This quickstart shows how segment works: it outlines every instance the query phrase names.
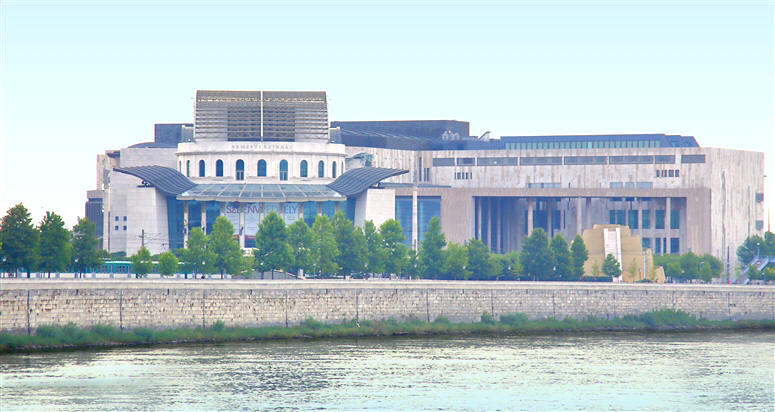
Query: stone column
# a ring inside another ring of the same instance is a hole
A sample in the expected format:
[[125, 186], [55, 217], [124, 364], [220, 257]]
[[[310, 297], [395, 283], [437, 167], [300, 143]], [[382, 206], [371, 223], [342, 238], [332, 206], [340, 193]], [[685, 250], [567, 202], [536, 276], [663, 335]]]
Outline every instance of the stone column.
[[550, 240], [553, 235], [553, 214], [554, 198], [549, 198], [546, 203], [547, 223], [547, 234]]
[[488, 209], [487, 216], [487, 241], [485, 242], [491, 251], [493, 250], [492, 240], [493, 234], [492, 229], [493, 231], [492, 224], [492, 198], [488, 196], [487, 201], [487, 211]]
[[419, 246], [418, 228], [418, 215], [417, 192], [417, 188], [415, 187], [412, 193], [412, 238], [410, 243], [413, 249], [418, 250]]
[[202, 229], [205, 234], [207, 234], [206, 225], [206, 215], [207, 203], [209, 202], [200, 202], [201, 208], [201, 223]]
[[239, 234], [239, 242], [241, 248], [245, 248], [245, 205], [238, 203], [239, 209], [239, 228], [237, 229]]
[[496, 238], [496, 247], [499, 254], [502, 250], [502, 232], [503, 228], [502, 215], [502, 206], [503, 198], [496, 198], [496, 206], [497, 210], [496, 217], [496, 223], [495, 227], [497, 233]]
[[188, 212], [188, 201], [182, 201], [183, 203], [183, 219], [184, 229], [183, 227], [184, 233], [184, 248], [188, 238], [189, 231], [188, 226], [188, 217], [189, 219]]
[[482, 197], [475, 197], [475, 214], [476, 224], [477, 228], [475, 236], [477, 240], [482, 240]]
[[528, 206], [527, 227], [527, 233], [528, 237], [531, 233], [532, 235], [533, 227], [533, 218], [535, 203], [535, 198], [530, 197], [532, 198], [528, 198]]
[[583, 231], [582, 222], [582, 198], [577, 196], [576, 201], [576, 232], [578, 235], [582, 235], [582, 229]]

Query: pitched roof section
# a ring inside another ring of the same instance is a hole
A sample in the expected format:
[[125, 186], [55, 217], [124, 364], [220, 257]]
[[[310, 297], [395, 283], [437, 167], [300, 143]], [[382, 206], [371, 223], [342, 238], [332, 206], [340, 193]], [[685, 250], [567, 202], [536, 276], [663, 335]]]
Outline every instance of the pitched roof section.
[[138, 166], [140, 167], [114, 168], [114, 171], [134, 176], [143, 180], [145, 183], [149, 184], [167, 195], [179, 195], [197, 185], [176, 170], [171, 168], [160, 166]]
[[385, 179], [407, 173], [409, 170], [382, 168], [363, 167], [348, 170], [339, 177], [333, 182], [326, 186], [340, 193], [345, 196], [350, 197], [359, 195], [370, 187]]

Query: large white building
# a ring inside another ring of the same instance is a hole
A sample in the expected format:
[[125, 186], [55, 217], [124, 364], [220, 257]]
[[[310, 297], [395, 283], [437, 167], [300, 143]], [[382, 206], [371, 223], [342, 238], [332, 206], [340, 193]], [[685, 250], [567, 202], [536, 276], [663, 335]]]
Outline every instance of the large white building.
[[655, 254], [692, 252], [710, 253], [733, 265], [736, 249], [747, 236], [763, 232], [763, 153], [700, 147], [693, 137], [653, 134], [574, 136], [507, 136], [497, 139], [471, 137], [466, 121], [423, 121], [332, 122], [330, 133], [325, 92], [247, 92], [201, 91], [197, 93], [194, 128], [181, 123], [178, 146], [142, 144], [98, 157], [98, 190], [89, 192], [90, 201], [102, 200], [103, 246], [112, 252], [134, 253], [143, 243], [154, 252], [182, 246], [190, 228], [209, 227], [219, 214], [231, 219], [243, 247], [252, 247], [259, 219], [275, 210], [289, 223], [301, 218], [310, 223], [317, 214], [342, 210], [358, 224], [370, 219], [380, 222], [392, 217], [401, 221], [408, 246], [418, 246], [431, 218], [438, 215], [447, 238], [458, 243], [477, 237], [495, 251], [516, 251], [533, 228], [542, 227], [551, 235], [560, 233], [568, 239], [597, 223], [625, 224]]

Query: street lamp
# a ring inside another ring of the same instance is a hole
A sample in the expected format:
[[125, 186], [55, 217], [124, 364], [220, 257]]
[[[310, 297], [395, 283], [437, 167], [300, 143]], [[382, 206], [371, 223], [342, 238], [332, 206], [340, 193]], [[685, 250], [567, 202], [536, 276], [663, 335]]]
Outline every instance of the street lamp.
[[760, 254], [760, 242], [757, 242], [757, 259], [759, 258]]

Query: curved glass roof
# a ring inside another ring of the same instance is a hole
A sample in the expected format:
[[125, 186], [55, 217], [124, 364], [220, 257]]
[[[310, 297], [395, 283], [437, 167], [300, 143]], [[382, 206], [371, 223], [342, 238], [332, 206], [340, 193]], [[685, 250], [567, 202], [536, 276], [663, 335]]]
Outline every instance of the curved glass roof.
[[346, 199], [342, 195], [324, 185], [308, 184], [265, 184], [235, 183], [221, 184], [198, 184], [176, 197], [180, 200], [216, 201], [237, 201], [241, 202], [260, 201], [278, 202], [295, 201], [301, 202], [310, 201], [340, 201]]

